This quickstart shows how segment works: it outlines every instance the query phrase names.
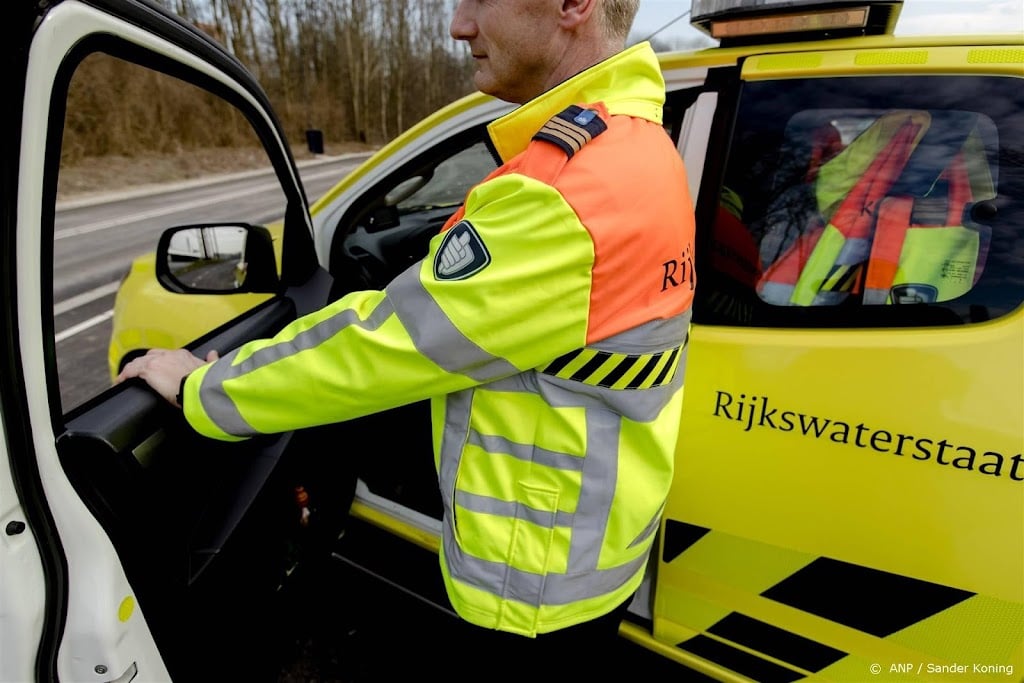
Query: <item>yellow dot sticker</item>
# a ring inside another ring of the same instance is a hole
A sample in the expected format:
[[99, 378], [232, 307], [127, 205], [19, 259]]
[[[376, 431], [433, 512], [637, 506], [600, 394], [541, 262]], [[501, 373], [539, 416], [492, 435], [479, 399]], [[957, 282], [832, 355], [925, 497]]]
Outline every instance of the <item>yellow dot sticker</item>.
[[127, 622], [133, 614], [135, 606], [134, 600], [131, 596], [127, 596], [122, 601], [118, 609], [118, 617], [121, 622]]

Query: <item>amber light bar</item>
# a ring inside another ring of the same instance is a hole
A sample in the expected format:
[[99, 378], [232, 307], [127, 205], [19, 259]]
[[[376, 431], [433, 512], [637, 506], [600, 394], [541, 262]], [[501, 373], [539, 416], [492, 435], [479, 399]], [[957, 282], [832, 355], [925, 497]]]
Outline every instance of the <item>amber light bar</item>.
[[811, 13], [716, 20], [711, 21], [711, 36], [716, 39], [723, 39], [759, 35], [793, 33], [811, 31], [825, 31], [841, 29], [862, 28], [867, 25], [869, 8], [864, 7], [830, 10], [821, 10]]

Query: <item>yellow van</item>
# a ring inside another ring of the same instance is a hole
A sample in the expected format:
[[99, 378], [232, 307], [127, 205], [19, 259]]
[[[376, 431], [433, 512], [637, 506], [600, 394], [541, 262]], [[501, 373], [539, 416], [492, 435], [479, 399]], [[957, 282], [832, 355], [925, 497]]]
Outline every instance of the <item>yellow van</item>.
[[[696, 676], [725, 681], [1024, 681], [1024, 32], [981, 36], [894, 36], [902, 1], [693, 0], [691, 22], [719, 42], [715, 48], [659, 55], [667, 86], [665, 126], [686, 164], [697, 216], [697, 286], [674, 483], [647, 578], [620, 629], [622, 636]], [[143, 386], [118, 385], [65, 414], [52, 397], [59, 372], [38, 312], [48, 301], [32, 268], [3, 268], [3, 311], [20, 333], [3, 337], [8, 371], [0, 383], [8, 474], [0, 475], [8, 544], [0, 544], [0, 606], [33, 629], [0, 629], [0, 679], [195, 680], [197, 662], [230, 678], [240, 655], [278, 624], [264, 607], [286, 595], [289, 581], [317, 581], [321, 591], [353, 567], [427, 604], [446, 605], [436, 558], [441, 512], [424, 407], [415, 405], [348, 423], [237, 444], [204, 442]], [[425, 254], [427, 242], [495, 162], [485, 143], [485, 126], [510, 106], [479, 94], [460, 99], [408, 130], [307, 208], [297, 171], [260, 88], [218, 46], [148, 2], [71, 0], [23, 10], [22, 57], [11, 62], [26, 73], [21, 121], [46, 121], [66, 73], [94, 49], [194, 83], [236, 106], [259, 134], [282, 191], [281, 222], [269, 230], [229, 216], [169, 230], [154, 252], [136, 261], [117, 295], [107, 373], [150, 346], [187, 346], [200, 355], [265, 335], [348, 290], [381, 286]], [[47, 251], [60, 136], [24, 125], [15, 171], [17, 200], [5, 209], [20, 241], [4, 263]], [[393, 613], [396, 653], [408, 636], [400, 613]], [[208, 252], [186, 246], [211, 235], [224, 247]], [[242, 634], [241, 650], [217, 635], [226, 629]]]

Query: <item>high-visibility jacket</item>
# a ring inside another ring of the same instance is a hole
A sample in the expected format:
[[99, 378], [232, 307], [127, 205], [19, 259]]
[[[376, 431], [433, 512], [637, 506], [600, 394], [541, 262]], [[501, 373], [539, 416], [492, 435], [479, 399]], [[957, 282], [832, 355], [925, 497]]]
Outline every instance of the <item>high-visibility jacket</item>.
[[955, 154], [935, 183], [939, 190], [936, 196], [915, 197], [904, 195], [887, 197], [879, 207], [876, 228], [866, 273], [864, 304], [923, 303], [947, 301], [965, 294], [977, 283], [985, 266], [991, 238], [991, 226], [964, 221], [964, 209], [969, 203], [993, 198], [996, 194], [982, 139], [977, 129], [972, 127], [959, 151]]
[[920, 198], [906, 194], [907, 189], [892, 190], [932, 120], [926, 111], [894, 111], [881, 117], [846, 149], [820, 168], [815, 187], [818, 215], [824, 219], [807, 227], [780, 258], [765, 269], [757, 286], [761, 299], [777, 305], [837, 305], [851, 294], [863, 294], [862, 303], [869, 305], [945, 301], [963, 295], [975, 284], [984, 267], [990, 235], [986, 225], [961, 226], [963, 209], [969, 202], [993, 197], [995, 193], [980, 134], [974, 126], [964, 130], [950, 127], [964, 122], [944, 123], [947, 147], [960, 134], [964, 141], [942, 170], [915, 168], [911, 176], [933, 177], [926, 170], [939, 173]]
[[694, 286], [694, 216], [682, 161], [661, 124], [665, 85], [652, 48], [641, 43], [581, 73], [488, 126], [491, 142], [504, 164], [472, 189], [463, 206], [431, 242], [428, 254], [380, 291], [358, 291], [292, 323], [272, 339], [251, 342], [189, 375], [182, 390], [186, 419], [202, 434], [229, 439], [345, 420], [424, 399], [431, 398], [434, 452], [444, 510], [440, 563], [451, 603], [463, 618], [477, 625], [531, 636], [567, 627], [607, 613], [628, 598], [640, 584], [670, 485], [681, 408], [685, 346]]
[[927, 114], [897, 111], [883, 116], [846, 148], [818, 170], [815, 185], [818, 213], [824, 220], [807, 228], [779, 259], [766, 268], [758, 285], [758, 292], [762, 299], [777, 305], [837, 305], [851, 293], [859, 293], [863, 267], [870, 251], [877, 207], [900, 174], [927, 126]]

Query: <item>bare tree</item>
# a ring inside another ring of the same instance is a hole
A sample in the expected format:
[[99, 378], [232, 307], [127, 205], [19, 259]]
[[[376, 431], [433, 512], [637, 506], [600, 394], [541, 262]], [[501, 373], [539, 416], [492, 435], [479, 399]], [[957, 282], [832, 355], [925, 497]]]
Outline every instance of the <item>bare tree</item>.
[[[251, 70], [267, 92], [291, 140], [301, 139], [306, 128], [321, 128], [330, 142], [385, 143], [434, 110], [470, 91], [470, 61], [465, 50], [447, 35], [454, 0], [159, 0], [219, 42]], [[225, 114], [214, 107], [215, 98], [194, 89], [186, 94], [169, 79], [148, 80], [145, 69], [126, 70], [112, 60], [87, 59], [76, 73], [68, 108], [68, 132], [64, 154], [76, 158], [106, 154], [130, 153], [134, 148], [176, 152], [159, 139], [163, 131], [174, 131], [175, 144], [206, 146], [251, 144], [247, 123], [238, 114]], [[104, 106], [103, 101], [126, 102], [121, 109]]]
[[291, 58], [292, 50], [290, 42], [291, 30], [285, 8], [281, 0], [261, 0], [256, 13], [269, 34], [272, 56], [272, 61], [276, 67], [273, 71], [275, 77], [273, 81], [279, 91], [283, 118], [291, 119], [292, 107], [294, 101], [293, 90], [291, 86]]

